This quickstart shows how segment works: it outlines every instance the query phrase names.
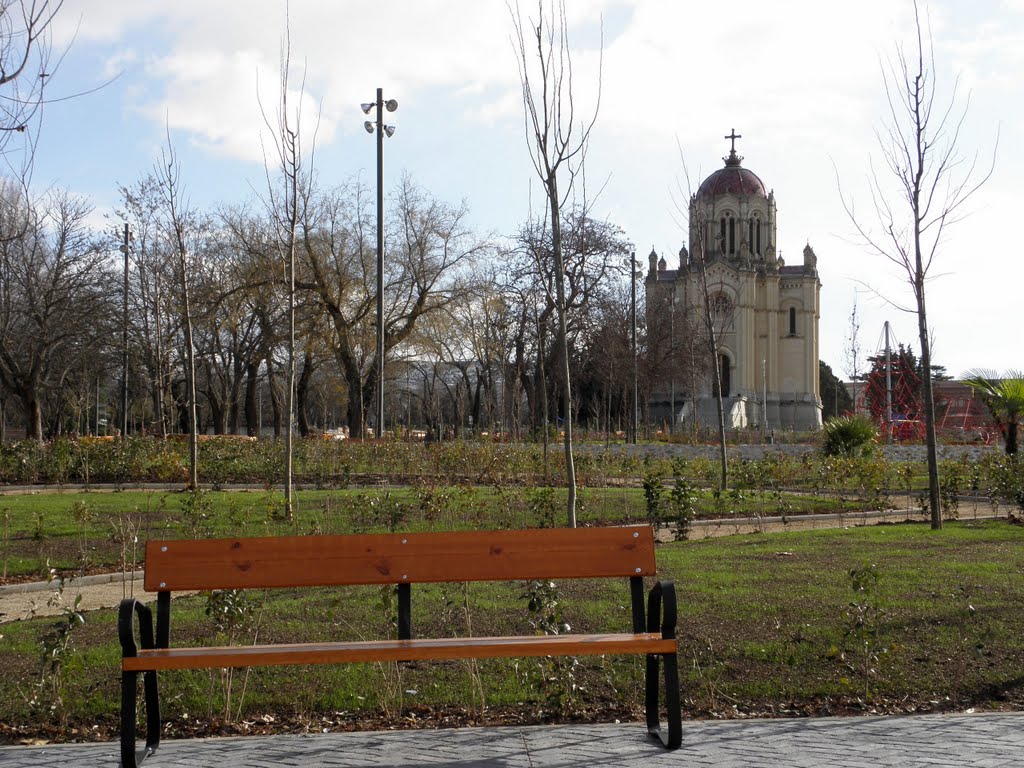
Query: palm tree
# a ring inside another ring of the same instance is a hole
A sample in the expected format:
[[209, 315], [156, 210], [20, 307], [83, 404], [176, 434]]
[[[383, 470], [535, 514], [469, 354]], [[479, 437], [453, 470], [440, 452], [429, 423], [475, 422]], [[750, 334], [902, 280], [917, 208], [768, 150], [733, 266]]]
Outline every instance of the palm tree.
[[1007, 454], [1015, 455], [1018, 449], [1017, 432], [1019, 423], [1024, 415], [1024, 371], [1007, 371], [1002, 378], [998, 378], [992, 371], [977, 370], [969, 372], [964, 382], [971, 386], [987, 405], [1000, 427], [1005, 429], [1005, 449]]

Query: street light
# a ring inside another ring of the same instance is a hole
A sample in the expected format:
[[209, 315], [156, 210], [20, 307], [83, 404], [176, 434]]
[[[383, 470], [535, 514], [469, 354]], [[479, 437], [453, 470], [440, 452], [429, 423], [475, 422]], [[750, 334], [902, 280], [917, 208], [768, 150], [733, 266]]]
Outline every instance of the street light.
[[129, 225], [125, 223], [123, 227], [123, 241], [119, 249], [124, 254], [123, 285], [122, 349], [121, 412], [122, 418], [121, 433], [122, 440], [127, 438], [129, 421], [128, 416], [128, 369], [129, 363], [128, 340], [128, 302], [129, 280], [129, 256], [131, 235]]
[[383, 210], [383, 138], [385, 134], [389, 137], [393, 136], [396, 127], [383, 123], [383, 109], [393, 113], [398, 107], [398, 101], [391, 99], [384, 101], [381, 88], [376, 88], [376, 101], [369, 103], [362, 103], [360, 106], [364, 114], [369, 114], [372, 109], [376, 108], [376, 121], [365, 121], [364, 127], [368, 133], [376, 133], [377, 161], [377, 272], [376, 276], [377, 308], [377, 380], [375, 409], [377, 437], [382, 436], [384, 425], [384, 331], [383, 308], [383, 269], [384, 247]]
[[631, 341], [633, 364], [633, 427], [632, 442], [635, 446], [638, 442], [639, 420], [638, 379], [637, 328], [636, 307], [636, 279], [638, 275], [638, 264], [633, 251], [628, 261], [631, 275]]
[[675, 333], [675, 324], [674, 320], [676, 301], [676, 282], [674, 279], [670, 285], [670, 390], [670, 405], [671, 415], [669, 429], [670, 434], [675, 434], [676, 410], [675, 382], [676, 364]]

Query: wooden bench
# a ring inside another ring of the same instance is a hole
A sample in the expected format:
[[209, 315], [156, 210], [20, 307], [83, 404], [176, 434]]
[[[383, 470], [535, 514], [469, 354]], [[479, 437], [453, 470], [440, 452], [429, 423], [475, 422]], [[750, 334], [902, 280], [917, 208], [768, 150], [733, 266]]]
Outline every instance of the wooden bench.
[[[155, 634], [150, 608], [134, 598], [121, 602], [117, 627], [122, 649], [121, 759], [124, 768], [133, 768], [158, 747], [161, 731], [156, 673], [166, 670], [360, 662], [620, 654], [646, 654], [645, 706], [648, 731], [670, 749], [682, 743], [677, 661], [676, 600], [672, 582], [655, 582], [645, 600], [644, 577], [653, 577], [656, 570], [652, 529], [633, 527], [434, 533], [425, 533], [149, 541], [146, 550], [144, 590], [157, 593]], [[170, 647], [171, 592], [176, 591], [396, 584], [398, 597], [398, 638], [387, 640], [222, 647]], [[410, 614], [412, 583], [496, 581], [607, 577], [629, 577], [632, 613], [632, 631], [618, 634], [577, 634], [495, 637], [413, 638]], [[142, 673], [146, 714], [146, 745], [139, 751], [136, 746], [138, 674]], [[659, 669], [663, 660], [667, 729], [659, 724]]]

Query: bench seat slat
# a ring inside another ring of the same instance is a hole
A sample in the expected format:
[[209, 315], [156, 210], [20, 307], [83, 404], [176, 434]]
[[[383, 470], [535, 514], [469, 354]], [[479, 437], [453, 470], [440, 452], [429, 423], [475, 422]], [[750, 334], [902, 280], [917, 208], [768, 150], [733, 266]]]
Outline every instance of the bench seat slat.
[[242, 647], [201, 647], [140, 650], [137, 656], [123, 658], [122, 666], [125, 671], [191, 669], [356, 662], [543, 656], [548, 655], [571, 656], [614, 654], [675, 653], [677, 645], [675, 639], [663, 639], [659, 633], [609, 634], [424, 639], [246, 646]]
[[145, 587], [146, 591], [230, 589], [441, 582], [456, 582], [632, 576], [653, 576], [656, 571], [653, 536], [650, 526], [599, 528], [446, 532], [188, 540], [149, 540], [146, 552]]

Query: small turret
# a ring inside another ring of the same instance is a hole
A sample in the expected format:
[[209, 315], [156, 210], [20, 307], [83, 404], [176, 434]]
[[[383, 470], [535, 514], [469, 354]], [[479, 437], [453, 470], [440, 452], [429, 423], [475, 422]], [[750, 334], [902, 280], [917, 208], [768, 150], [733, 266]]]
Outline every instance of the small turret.
[[816, 268], [817, 258], [812, 248], [808, 242], [805, 246], [803, 253], [805, 273], [810, 274], [816, 274]]

